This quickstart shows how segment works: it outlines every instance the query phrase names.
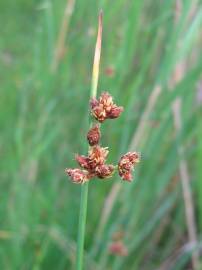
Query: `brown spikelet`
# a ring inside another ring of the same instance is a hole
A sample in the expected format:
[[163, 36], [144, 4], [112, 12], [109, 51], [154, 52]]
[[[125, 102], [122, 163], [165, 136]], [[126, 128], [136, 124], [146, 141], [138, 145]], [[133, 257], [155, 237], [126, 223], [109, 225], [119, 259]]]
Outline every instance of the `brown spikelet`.
[[136, 163], [138, 163], [140, 161], [140, 157], [138, 153], [136, 152], [128, 152], [128, 153], [122, 156], [119, 161], [118, 166], [118, 170], [119, 174], [123, 180], [131, 182], [132, 180], [132, 173], [131, 173]]
[[98, 144], [100, 140], [101, 134], [100, 130], [99, 125], [96, 125], [94, 126], [88, 131], [87, 138], [88, 141], [90, 146], [93, 146]]
[[115, 104], [111, 95], [107, 92], [103, 92], [98, 100], [94, 98], [92, 99], [90, 103], [91, 109], [91, 113], [94, 118], [101, 123], [105, 121], [107, 119], [113, 119], [118, 118], [123, 111], [123, 107], [120, 107]]
[[70, 176], [71, 179], [73, 183], [79, 184], [83, 184], [90, 179], [88, 177], [88, 172], [77, 168], [75, 169], [65, 169], [65, 173], [69, 176]]

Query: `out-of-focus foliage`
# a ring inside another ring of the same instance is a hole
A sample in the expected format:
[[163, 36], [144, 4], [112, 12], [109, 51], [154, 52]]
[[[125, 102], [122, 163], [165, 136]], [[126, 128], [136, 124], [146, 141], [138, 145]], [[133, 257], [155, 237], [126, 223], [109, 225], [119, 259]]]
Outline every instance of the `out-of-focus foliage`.
[[[110, 147], [110, 161], [117, 161], [120, 154], [127, 151], [142, 122], [146, 125], [135, 150], [141, 151], [142, 161], [136, 169], [133, 184], [123, 183], [111, 212], [103, 226], [103, 209], [106, 205], [106, 199], [115, 183], [122, 182], [117, 175], [107, 181], [94, 180], [90, 183], [85, 252], [85, 269], [126, 269], [130, 270], [189, 269], [192, 249], [187, 248], [188, 237], [179, 169], [180, 158], [177, 149], [182, 144], [185, 150], [183, 158], [187, 161], [194, 204], [199, 246], [202, 232], [202, 120], [202, 62], [201, 51], [202, 7], [200, 1], [183, 0], [177, 23], [175, 18], [178, 14], [174, 0], [159, 1], [145, 0], [120, 0], [112, 1], [72, 0], [72, 14], [68, 15], [69, 25], [65, 41], [65, 49], [56, 70], [52, 71], [54, 54], [66, 6], [69, 1], [61, 0], [46, 1], [0, 0], [1, 37], [0, 42], [0, 77], [1, 81], [0, 116], [0, 178], [0, 269], [73, 269], [75, 264], [75, 254], [80, 196], [80, 186], [72, 184], [64, 173], [64, 168], [77, 165], [72, 158], [73, 153], [82, 152], [86, 144], [85, 138], [88, 125], [88, 102], [92, 64], [96, 35], [98, 10], [102, 7], [104, 15], [104, 23], [99, 92], [107, 90], [114, 96], [117, 103], [124, 106], [125, 110], [120, 119], [104, 123], [102, 130], [102, 145]], [[119, 257], [109, 254], [108, 248], [114, 234], [121, 231], [125, 234], [123, 240], [130, 253], [125, 257]], [[182, 129], [176, 134], [173, 122], [172, 103], [177, 96], [181, 97], [182, 105], [181, 117]], [[162, 89], [147, 118], [141, 118], [151, 102], [151, 95], [157, 86]], [[173, 83], [176, 67], [180, 62], [183, 67], [182, 79], [177, 83]]]

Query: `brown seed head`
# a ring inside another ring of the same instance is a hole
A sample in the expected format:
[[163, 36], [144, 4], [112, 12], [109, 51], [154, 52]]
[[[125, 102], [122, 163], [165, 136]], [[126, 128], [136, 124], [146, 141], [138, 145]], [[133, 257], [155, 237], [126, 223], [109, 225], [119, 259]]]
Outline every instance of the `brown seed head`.
[[101, 136], [101, 133], [98, 125], [96, 125], [90, 129], [87, 135], [87, 139], [89, 143], [89, 145], [93, 146], [98, 144]]

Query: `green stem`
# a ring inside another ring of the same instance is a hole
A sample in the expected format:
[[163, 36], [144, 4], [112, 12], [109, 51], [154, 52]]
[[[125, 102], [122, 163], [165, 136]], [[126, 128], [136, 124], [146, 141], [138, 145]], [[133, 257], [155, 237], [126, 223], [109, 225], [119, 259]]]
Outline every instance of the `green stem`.
[[[77, 245], [77, 249], [76, 268], [78, 270], [82, 270], [83, 268], [83, 261], [85, 230], [86, 221], [87, 213], [88, 191], [88, 182], [84, 184], [83, 184], [81, 188], [80, 208], [79, 221], [78, 236]], [[97, 39], [95, 49], [92, 78], [92, 82], [90, 94], [90, 98], [95, 98], [97, 93], [97, 89], [99, 73], [99, 67], [101, 50], [102, 32], [102, 12], [100, 12], [99, 17], [99, 21]], [[89, 126], [91, 126], [92, 125], [91, 120]]]
[[84, 241], [85, 229], [87, 212], [87, 208], [88, 192], [88, 182], [83, 185], [82, 184], [81, 191], [80, 205], [79, 224], [78, 236], [77, 247], [77, 255], [76, 268], [77, 270], [81, 270], [82, 269], [83, 261], [83, 255]]

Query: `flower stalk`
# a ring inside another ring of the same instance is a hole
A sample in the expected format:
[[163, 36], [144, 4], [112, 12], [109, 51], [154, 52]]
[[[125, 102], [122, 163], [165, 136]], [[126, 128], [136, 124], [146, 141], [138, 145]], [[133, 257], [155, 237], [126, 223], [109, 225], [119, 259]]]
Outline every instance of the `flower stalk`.
[[[81, 189], [80, 208], [79, 220], [78, 237], [77, 244], [76, 265], [76, 269], [78, 270], [82, 270], [83, 266], [83, 253], [84, 247], [85, 233], [86, 219], [87, 213], [88, 191], [88, 182], [84, 183], [86, 184], [81, 185]], [[99, 73], [99, 68], [101, 51], [102, 35], [102, 10], [99, 14], [98, 23], [98, 31], [96, 44], [95, 49], [94, 61], [93, 65], [92, 82], [91, 87], [90, 98], [96, 98]], [[89, 126], [91, 127], [92, 125], [91, 120]]]

